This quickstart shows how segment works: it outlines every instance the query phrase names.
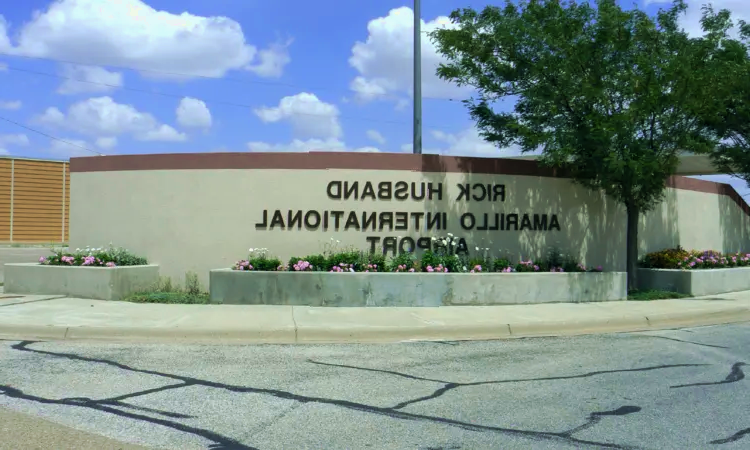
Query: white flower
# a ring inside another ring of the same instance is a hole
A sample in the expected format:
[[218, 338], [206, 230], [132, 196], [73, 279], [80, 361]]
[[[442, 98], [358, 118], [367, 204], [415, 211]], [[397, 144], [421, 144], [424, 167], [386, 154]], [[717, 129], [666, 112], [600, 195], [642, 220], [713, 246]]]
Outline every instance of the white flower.
[[480, 250], [479, 247], [475, 247], [475, 250], [478, 251]]
[[463, 271], [467, 271], [468, 270], [466, 266], [463, 266]]
[[250, 253], [254, 252], [254, 248], [249, 248], [249, 252], [252, 252]]
[[431, 239], [432, 241], [436, 241], [437, 239], [437, 238], [433, 236]]
[[340, 240], [336, 240], [337, 245], [339, 242], [340, 244]]
[[442, 243], [444, 246], [447, 245], [447, 241], [448, 240], [444, 239], [443, 238]]
[[485, 248], [485, 251], [489, 251], [490, 249], [489, 248]]
[[451, 237], [454, 235], [451, 233], [447, 233], [448, 236]]
[[82, 250], [80, 248], [76, 248], [76, 252], [80, 252]]
[[349, 268], [349, 270], [352, 274], [353, 273], [355, 272], [353, 268]]

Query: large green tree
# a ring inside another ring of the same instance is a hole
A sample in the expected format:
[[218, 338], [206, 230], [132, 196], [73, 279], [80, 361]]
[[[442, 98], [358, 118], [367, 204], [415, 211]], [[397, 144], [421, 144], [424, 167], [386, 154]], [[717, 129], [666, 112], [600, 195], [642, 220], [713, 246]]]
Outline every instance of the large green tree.
[[728, 10], [715, 11], [710, 7], [703, 7], [702, 26], [712, 69], [703, 73], [708, 78], [703, 84], [707, 91], [694, 105], [699, 116], [721, 142], [710, 155], [720, 172], [735, 175], [743, 179], [750, 187], [750, 56], [748, 52], [750, 45], [750, 25], [740, 20], [736, 28]]
[[478, 94], [465, 102], [483, 138], [502, 147], [517, 143], [524, 152], [542, 150], [541, 163], [564, 168], [576, 182], [595, 190], [601, 190], [625, 206], [627, 213], [627, 263], [629, 288], [636, 288], [639, 216], [662, 201], [667, 178], [675, 172], [680, 152], [706, 152], [715, 145], [703, 124], [689, 112], [688, 103], [702, 92], [698, 68], [703, 69], [707, 44], [699, 45], [678, 27], [678, 18], [687, 10], [683, 0], [675, 1], [669, 10], [660, 10], [655, 18], [637, 9], [624, 10], [613, 0], [596, 0], [592, 6], [588, 1], [526, 0], [516, 4], [508, 2], [503, 7], [489, 6], [480, 12], [470, 9], [456, 10], [450, 15], [454, 26], [433, 31], [431, 37], [447, 60], [436, 72], [442, 79], [473, 87]]

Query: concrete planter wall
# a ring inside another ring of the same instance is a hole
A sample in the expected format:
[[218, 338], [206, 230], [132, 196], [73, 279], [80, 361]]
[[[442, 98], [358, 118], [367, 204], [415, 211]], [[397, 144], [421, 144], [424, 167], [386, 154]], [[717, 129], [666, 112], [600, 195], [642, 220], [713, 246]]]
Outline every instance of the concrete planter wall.
[[41, 265], [36, 263], [26, 264], [4, 264], [5, 275], [4, 286], [5, 293], [24, 294], [59, 295], [91, 299], [108, 300], [121, 300], [133, 293], [147, 289], [159, 280], [159, 265], [127, 266], [110, 268], [104, 267], [58, 266]]
[[355, 307], [372, 306], [418, 306], [487, 305], [606, 301], [623, 300], [627, 299], [626, 274], [621, 272], [591, 273], [445, 274], [423, 273], [339, 273], [317, 272], [253, 272], [219, 269], [210, 271], [210, 296], [213, 303], [233, 304], [294, 305]]
[[682, 293], [695, 296], [700, 296], [750, 290], [750, 267], [742, 267], [740, 268], [712, 269], [682, 270], [674, 269], [638, 269], [638, 285], [640, 290], [663, 290]]

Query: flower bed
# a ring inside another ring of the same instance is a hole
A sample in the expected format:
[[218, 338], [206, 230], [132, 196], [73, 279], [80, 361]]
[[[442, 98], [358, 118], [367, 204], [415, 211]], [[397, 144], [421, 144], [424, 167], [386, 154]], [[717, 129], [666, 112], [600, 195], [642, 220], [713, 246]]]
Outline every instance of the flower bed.
[[134, 293], [148, 288], [159, 280], [159, 266], [149, 265], [146, 259], [132, 254], [124, 249], [111, 247], [105, 248], [96, 248], [78, 249], [74, 252], [53, 251], [51, 256], [40, 258], [39, 263], [25, 264], [5, 264], [5, 292], [19, 294], [58, 295], [103, 300], [121, 300]]
[[375, 272], [414, 273], [418, 272], [435, 273], [467, 273], [476, 274], [542, 272], [603, 272], [602, 267], [588, 268], [573, 259], [554, 250], [544, 259], [523, 259], [513, 264], [509, 258], [494, 258], [488, 254], [488, 249], [477, 249], [484, 254], [478, 256], [460, 255], [450, 248], [442, 251], [426, 251], [419, 260], [410, 252], [387, 259], [384, 255], [364, 252], [355, 249], [341, 250], [332, 249], [320, 254], [309, 255], [305, 257], [292, 257], [285, 265], [280, 259], [270, 255], [267, 248], [250, 249], [248, 258], [240, 260], [233, 266], [231, 270], [244, 271], [335, 272], [333, 273]]
[[449, 249], [435, 252], [425, 252], [419, 260], [411, 254], [403, 254], [392, 258], [353, 250], [330, 250], [318, 255], [291, 258], [286, 264], [269, 254], [268, 249], [251, 249], [249, 257], [239, 261], [231, 268], [210, 271], [210, 296], [213, 303], [330, 306], [407, 306], [482, 305], [622, 300], [627, 298], [625, 273], [602, 273], [601, 268], [589, 269], [569, 258], [564, 258], [554, 251], [544, 260], [523, 260], [513, 263], [507, 258], [491, 258], [486, 250], [479, 256], [458, 255]]
[[88, 247], [84, 249], [78, 249], [74, 252], [65, 252], [61, 250], [53, 250], [51, 255], [47, 257], [41, 257], [38, 262], [43, 265], [60, 266], [111, 267], [148, 265], [146, 258], [140, 257], [133, 254], [123, 248], [118, 248], [111, 246], [104, 248], [94, 248]]
[[750, 290], [750, 254], [744, 253], [732, 253], [724, 254], [713, 250], [704, 251], [686, 250], [679, 247], [647, 254], [640, 262], [638, 272], [638, 286], [640, 290], [661, 290], [672, 291], [694, 296], [700, 296]]

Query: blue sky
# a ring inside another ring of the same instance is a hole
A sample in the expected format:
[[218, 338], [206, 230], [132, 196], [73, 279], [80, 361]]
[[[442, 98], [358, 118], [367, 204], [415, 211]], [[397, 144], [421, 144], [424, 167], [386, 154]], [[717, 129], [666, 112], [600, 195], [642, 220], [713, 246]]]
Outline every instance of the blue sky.
[[[384, 0], [372, 2], [278, 0], [271, 2], [246, 0], [29, 0], [22, 2], [2, 2], [0, 26], [0, 116], [73, 144], [69, 145], [0, 120], [0, 152], [20, 156], [61, 159], [82, 155], [175, 152], [345, 150], [399, 152], [411, 150], [411, 2]], [[512, 151], [495, 149], [478, 138], [460, 100], [467, 92], [436, 79], [432, 70], [439, 60], [430, 43], [423, 41], [424, 151], [477, 156], [511, 155]], [[453, 9], [467, 6], [482, 8], [487, 0], [426, 0], [421, 4], [425, 30], [440, 26]], [[750, 18], [750, 2], [743, 0], [714, 0], [715, 6], [731, 8], [738, 15]], [[689, 0], [692, 9], [684, 21], [686, 29], [696, 30], [700, 1]], [[653, 12], [660, 6], [656, 0], [646, 0], [641, 5]], [[742, 182], [732, 183], [746, 192]]]

